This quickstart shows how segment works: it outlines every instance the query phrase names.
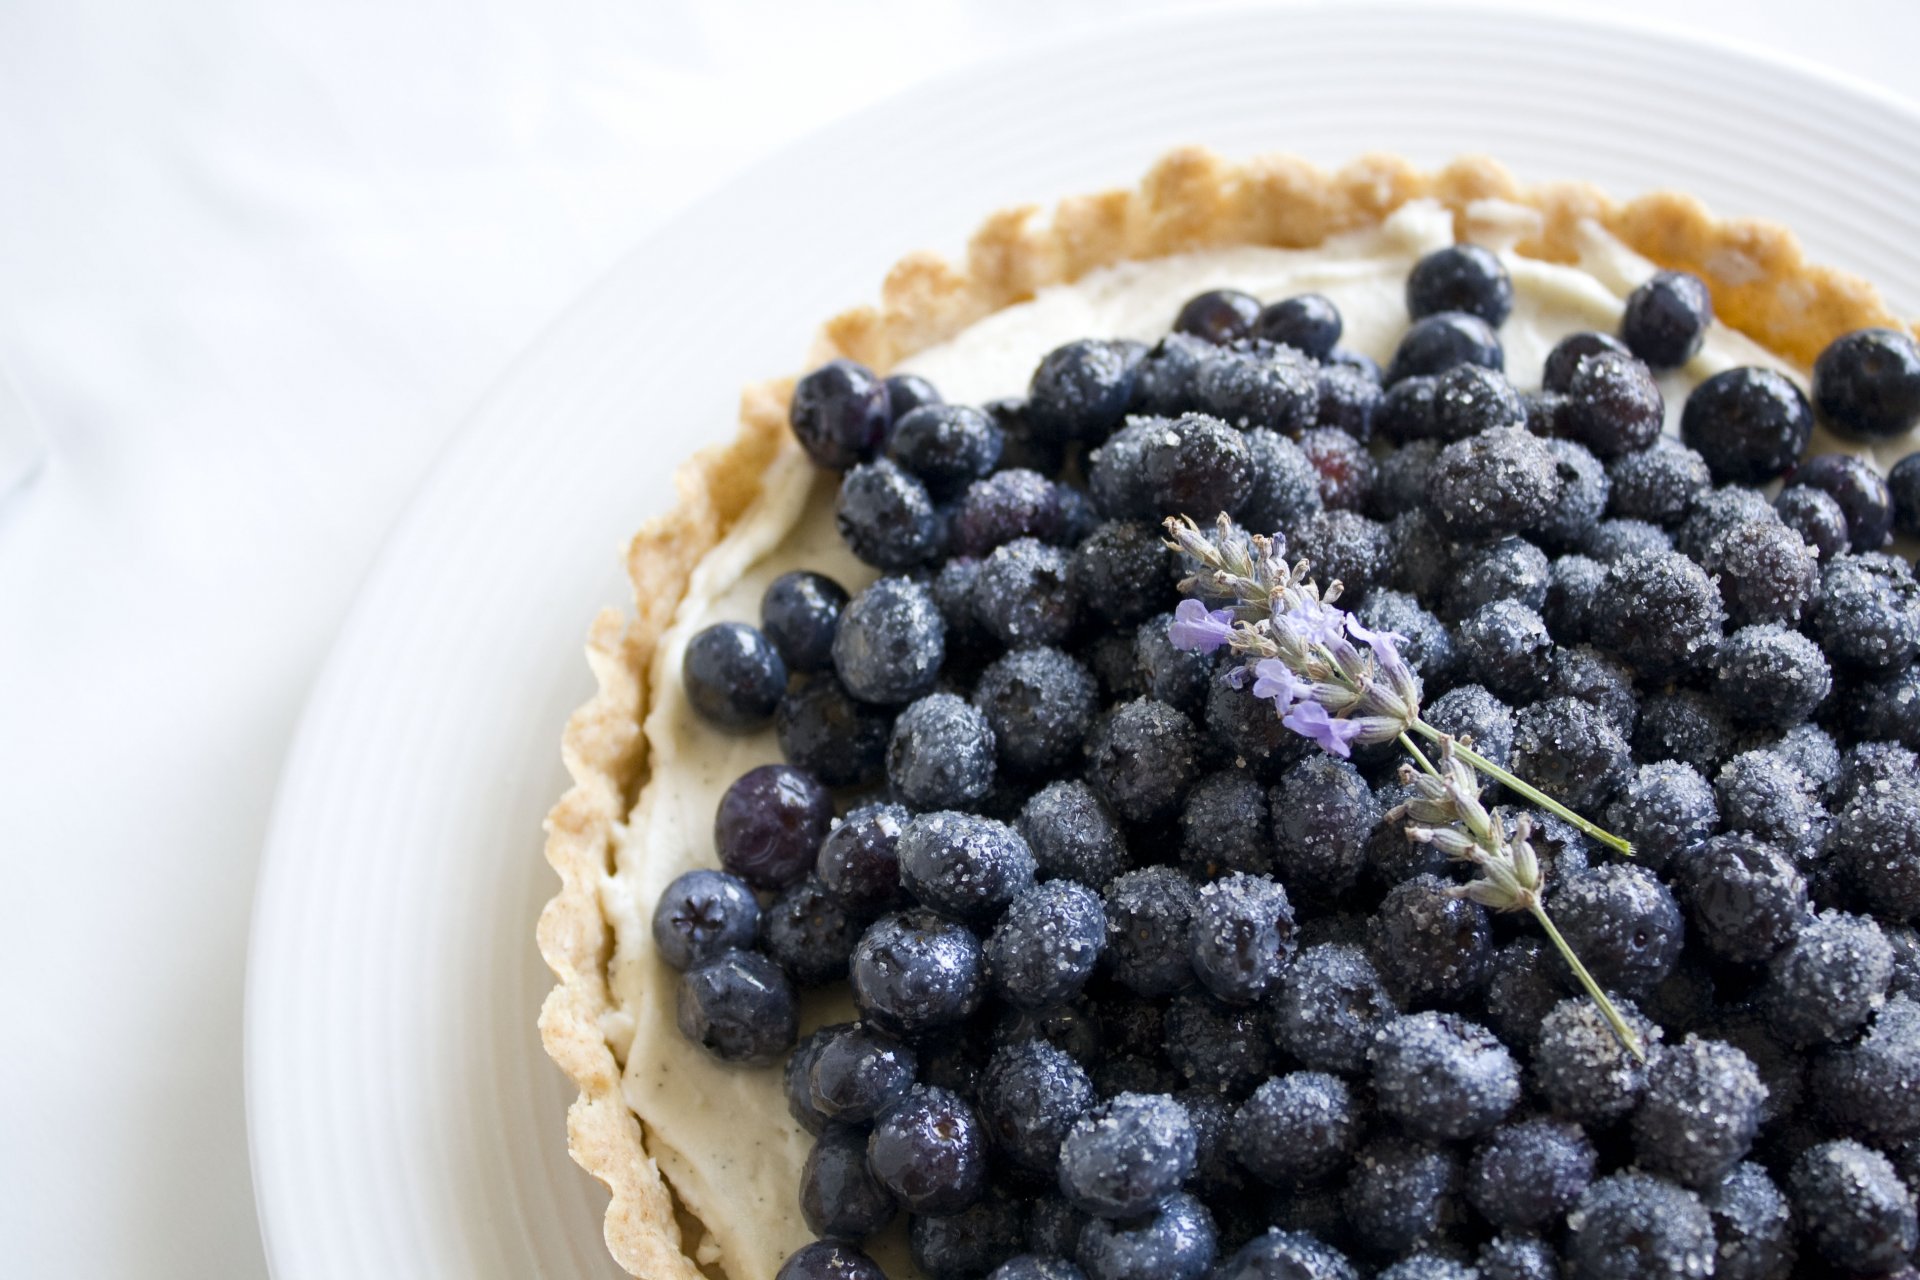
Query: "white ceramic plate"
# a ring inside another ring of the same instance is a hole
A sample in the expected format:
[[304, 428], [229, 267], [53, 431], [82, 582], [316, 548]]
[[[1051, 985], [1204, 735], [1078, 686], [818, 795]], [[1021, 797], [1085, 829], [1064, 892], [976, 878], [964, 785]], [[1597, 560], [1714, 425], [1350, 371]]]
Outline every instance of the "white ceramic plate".
[[556, 748], [564, 718], [591, 691], [580, 643], [597, 608], [625, 600], [617, 549], [639, 521], [669, 504], [672, 461], [731, 433], [736, 387], [797, 365], [820, 318], [874, 295], [887, 264], [913, 247], [957, 249], [980, 215], [1004, 205], [1128, 183], [1168, 146], [1200, 140], [1232, 155], [1284, 148], [1332, 165], [1373, 148], [1436, 163], [1464, 150], [1496, 154], [1526, 179], [1585, 177], [1620, 195], [1668, 185], [1695, 191], [1721, 213], [1765, 215], [1797, 228], [1813, 257], [1877, 279], [1901, 314], [1920, 314], [1920, 110], [1812, 69], [1655, 33], [1481, 9], [1352, 6], [1211, 14], [1129, 27], [927, 85], [786, 150], [695, 207], [628, 259], [505, 378], [424, 487], [365, 585], [309, 704], [281, 786], [254, 919], [247, 1002], [247, 1087], [254, 1170], [268, 1253], [279, 1280], [351, 1276], [599, 1276], [615, 1274], [599, 1240], [604, 1196], [564, 1153], [565, 1083], [541, 1053], [534, 1022], [550, 981], [533, 945], [534, 918], [556, 883], [542, 858], [541, 817], [565, 783]]

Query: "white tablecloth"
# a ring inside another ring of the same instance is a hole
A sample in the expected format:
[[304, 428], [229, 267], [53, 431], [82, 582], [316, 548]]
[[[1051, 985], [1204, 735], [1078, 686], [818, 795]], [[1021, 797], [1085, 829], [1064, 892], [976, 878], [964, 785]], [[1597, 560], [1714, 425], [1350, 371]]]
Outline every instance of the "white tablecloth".
[[[0, 7], [0, 388], [9, 374], [46, 436], [51, 460], [36, 481], [0, 502], [0, 992], [0, 1257], [9, 1276], [239, 1277], [264, 1273], [250, 1190], [242, 1104], [241, 997], [248, 909], [274, 782], [303, 697], [359, 579], [428, 463], [491, 381], [561, 308], [652, 226], [747, 161], [816, 125], [916, 80], [1015, 44], [1164, 4], [1031, 0], [923, 4], [450, 0], [135, 4], [18, 0]], [[1715, 30], [1904, 91], [1920, 20], [1910, 3], [1613, 0], [1604, 9]]]

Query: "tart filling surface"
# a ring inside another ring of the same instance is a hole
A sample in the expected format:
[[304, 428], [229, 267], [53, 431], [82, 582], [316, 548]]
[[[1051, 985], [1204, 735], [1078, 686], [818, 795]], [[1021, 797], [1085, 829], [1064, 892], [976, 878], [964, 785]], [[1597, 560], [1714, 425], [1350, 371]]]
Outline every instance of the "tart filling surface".
[[[553, 858], [570, 885], [543, 922], [543, 946], [565, 981], [542, 1019], [550, 1047], [584, 1089], [572, 1130], [577, 1157], [616, 1190], [607, 1229], [617, 1257], [638, 1275], [691, 1274], [690, 1256], [737, 1279], [772, 1275], [784, 1257], [811, 1239], [794, 1197], [810, 1140], [787, 1115], [778, 1070], [718, 1066], [675, 1031], [672, 972], [653, 954], [648, 917], [660, 890], [685, 869], [712, 864], [711, 820], [722, 791], [748, 767], [780, 759], [772, 734], [722, 737], [696, 718], [681, 690], [679, 663], [686, 639], [713, 621], [754, 617], [766, 583], [791, 567], [818, 569], [856, 591], [876, 575], [847, 551], [833, 526], [833, 489], [784, 432], [777, 401], [762, 403], [726, 469], [752, 471], [749, 483], [723, 476], [705, 497], [711, 545], [663, 545], [664, 530], [642, 538], [634, 558], [643, 624], [622, 636], [608, 620], [595, 632], [604, 690], [570, 734], [570, 761], [583, 785], [555, 812]], [[951, 402], [970, 403], [1021, 393], [1040, 356], [1077, 337], [1159, 337], [1183, 301], [1205, 288], [1230, 286], [1270, 299], [1313, 290], [1334, 299], [1346, 321], [1344, 345], [1385, 361], [1407, 324], [1402, 292], [1409, 268], [1428, 250], [1464, 237], [1502, 250], [1517, 298], [1500, 335], [1516, 385], [1531, 385], [1551, 344], [1570, 331], [1615, 328], [1626, 294], [1655, 268], [1599, 223], [1568, 216], [1570, 197], [1535, 208], [1505, 201], [1411, 201], [1377, 223], [1300, 251], [1243, 244], [1109, 265], [990, 314], [895, 366], [926, 375]], [[1691, 385], [1726, 367], [1757, 364], [1797, 369], [1738, 331], [1717, 324], [1699, 356], [1663, 380], [1670, 428]], [[837, 342], [880, 364], [943, 322], [902, 315], [845, 317], [829, 330]], [[1829, 303], [1857, 323], [1867, 305], [1846, 286], [1809, 274], [1799, 285], [1804, 312], [1821, 320]], [[1759, 292], [1747, 311], [1780, 350], [1803, 359], [1828, 336], [1797, 338]], [[681, 1238], [666, 1195], [640, 1155], [654, 1160], [704, 1234]], [[851, 1017], [850, 1005], [822, 999], [807, 1008], [803, 1025]], [[577, 917], [578, 892], [592, 893], [607, 937]], [[979, 306], [977, 298], [948, 295], [947, 327]], [[1059, 259], [1035, 251], [1027, 275], [1043, 281]], [[669, 627], [649, 589], [677, 588]], [[1512, 250], [1545, 245], [1570, 262], [1547, 262]], [[882, 1243], [873, 1250], [895, 1275], [909, 1271]], [[621, 720], [644, 716], [641, 740]], [[645, 778], [629, 814], [628, 789]]]

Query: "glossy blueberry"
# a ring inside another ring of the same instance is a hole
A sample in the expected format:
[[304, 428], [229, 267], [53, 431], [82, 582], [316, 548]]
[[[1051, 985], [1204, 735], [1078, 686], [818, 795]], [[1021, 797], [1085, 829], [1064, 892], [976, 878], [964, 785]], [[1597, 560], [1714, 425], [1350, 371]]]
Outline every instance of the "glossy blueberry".
[[1621, 321], [1621, 337], [1634, 355], [1655, 369], [1672, 369], [1683, 365], [1699, 351], [1713, 317], [1712, 299], [1703, 281], [1686, 272], [1658, 271], [1629, 295]]
[[864, 366], [839, 358], [802, 377], [795, 387], [788, 416], [793, 432], [816, 465], [826, 469], [843, 471], [875, 455], [883, 442], [891, 420], [889, 394], [886, 385]]
[[1888, 478], [1883, 478], [1869, 461], [1849, 454], [1821, 454], [1807, 459], [1792, 475], [1789, 485], [1811, 487], [1827, 493], [1840, 505], [1848, 525], [1851, 549], [1857, 552], [1878, 550], [1891, 540], [1894, 521], [1893, 498]]
[[897, 418], [887, 444], [887, 456], [920, 479], [934, 497], [942, 499], [958, 495], [968, 484], [993, 474], [1004, 449], [1004, 433], [987, 412], [969, 406], [932, 404]]
[[896, 796], [909, 807], [918, 810], [970, 807], [987, 795], [995, 776], [995, 737], [984, 713], [952, 693], [932, 693], [912, 703], [896, 718], [886, 752], [886, 774]]
[[984, 963], [979, 941], [969, 929], [924, 909], [886, 915], [869, 927], [855, 948], [850, 968], [854, 999], [862, 1014], [886, 1029], [911, 1036], [961, 1022], [977, 1008], [985, 993]]
[[683, 663], [683, 687], [692, 706], [709, 724], [738, 733], [760, 728], [771, 718], [787, 684], [787, 668], [775, 646], [758, 629], [740, 622], [720, 622], [701, 630], [688, 642]]
[[809, 1079], [813, 1109], [839, 1123], [867, 1124], [905, 1097], [914, 1083], [918, 1060], [912, 1048], [879, 1028], [856, 1022], [839, 1028], [815, 1049]]
[[861, 930], [857, 918], [827, 893], [817, 878], [811, 875], [777, 893], [761, 918], [760, 947], [783, 968], [798, 988], [810, 989], [846, 979], [850, 954]]
[[782, 1088], [789, 1114], [806, 1132], [817, 1135], [829, 1127], [830, 1120], [814, 1106], [811, 1085], [811, 1070], [820, 1050], [830, 1038], [855, 1024], [844, 1023], [822, 1026], [803, 1038], [788, 1056], [782, 1072]]
[[1725, 370], [1703, 381], [1688, 396], [1681, 417], [1682, 440], [1703, 456], [1716, 480], [1722, 483], [1761, 484], [1791, 470], [1807, 445], [1814, 423], [1812, 409], [1798, 387], [1781, 373], [1770, 369], [1749, 366]]
[[1782, 490], [1774, 505], [1782, 523], [1797, 533], [1806, 544], [1814, 550], [1820, 560], [1825, 561], [1848, 551], [1851, 545], [1851, 533], [1845, 513], [1832, 496], [1820, 489], [1790, 486]]
[[760, 909], [750, 887], [738, 877], [710, 869], [698, 869], [681, 874], [663, 892], [652, 916], [652, 935], [662, 959], [672, 968], [683, 971], [708, 960], [729, 949], [751, 947], [758, 930]]
[[756, 1067], [776, 1062], [794, 1046], [798, 1021], [796, 998], [791, 982], [775, 962], [754, 950], [729, 950], [681, 975], [676, 997], [676, 1022], [683, 1036], [723, 1061]]
[[1186, 1110], [1172, 1097], [1156, 1094], [1122, 1093], [1092, 1109], [1073, 1126], [1061, 1144], [1058, 1179], [1063, 1194], [1078, 1207], [1101, 1218], [1128, 1219], [1144, 1213], [1176, 1189], [1192, 1171], [1196, 1154], [1196, 1136]]
[[943, 396], [932, 383], [919, 375], [911, 373], [897, 373], [885, 378], [891, 420], [896, 423], [915, 410], [924, 407], [944, 404]]
[[1841, 436], [1862, 440], [1892, 439], [1907, 432], [1920, 420], [1920, 348], [1909, 334], [1889, 329], [1864, 329], [1845, 334], [1831, 342], [1816, 360], [1813, 372], [1813, 397], [1822, 422]]
[[1259, 300], [1240, 290], [1215, 288], [1194, 296], [1183, 305], [1172, 326], [1174, 332], [1195, 336], [1215, 344], [1225, 344], [1249, 336], [1256, 319], [1262, 314]]
[[832, 665], [832, 643], [839, 619], [850, 598], [844, 588], [828, 576], [799, 569], [782, 575], [769, 584], [761, 603], [762, 630], [792, 672], [809, 673], [830, 669]]
[[[1010, 1258], [991, 1273], [987, 1280], [1086, 1280], [1086, 1276], [1077, 1265], [1056, 1254], [1042, 1254], [1026, 1253]], [[1077, 1225], [1073, 1240], [1079, 1239]], [[1032, 1229], [1029, 1225], [1029, 1237]]]
[[849, 693], [864, 701], [886, 704], [904, 704], [932, 690], [945, 657], [945, 624], [928, 588], [906, 578], [882, 578], [854, 597], [842, 615], [832, 646], [835, 671]]
[[789, 1257], [780, 1268], [774, 1280], [887, 1280], [881, 1267], [854, 1245], [839, 1241], [819, 1240], [805, 1246]]
[[833, 826], [820, 845], [815, 870], [827, 892], [860, 917], [874, 916], [895, 904], [901, 894], [896, 843], [911, 814], [902, 806], [889, 804], [871, 804], [855, 809]]
[[1920, 452], [1909, 454], [1894, 464], [1888, 473], [1887, 482], [1893, 503], [1894, 527], [1897, 532], [1909, 537], [1920, 537]]
[[1253, 332], [1256, 337], [1278, 344], [1292, 347], [1317, 360], [1325, 360], [1338, 343], [1343, 331], [1343, 319], [1336, 305], [1322, 294], [1308, 293], [1276, 301], [1261, 310], [1254, 322]]
[[[1637, 996], [1651, 991], [1672, 972], [1680, 953], [1685, 933], [1682, 914], [1671, 890], [1645, 867], [1610, 862], [1549, 890], [1549, 909], [1558, 926], [1595, 979], [1605, 988]], [[1564, 981], [1572, 988], [1573, 979], [1569, 970]]]
[[780, 699], [775, 721], [776, 734], [786, 760], [812, 774], [829, 787], [862, 785], [875, 781], [884, 774], [886, 746], [893, 722], [886, 709], [853, 699], [834, 675], [827, 671], [801, 683]]
[[918, 1085], [876, 1124], [868, 1143], [868, 1165], [876, 1179], [913, 1214], [947, 1214], [959, 1212], [979, 1198], [987, 1184], [987, 1154], [977, 1116], [960, 1096], [942, 1088]]
[[1028, 417], [1035, 435], [1046, 440], [1099, 442], [1118, 427], [1126, 414], [1146, 349], [1140, 344], [1121, 340], [1081, 339], [1055, 349], [1042, 359], [1031, 380], [1028, 395]]
[[1015, 897], [1033, 883], [1035, 864], [1031, 851], [1016, 830], [1002, 823], [971, 813], [945, 811], [922, 814], [911, 821], [901, 835], [898, 847], [902, 882], [926, 906], [956, 919], [982, 924], [997, 919]]
[[1406, 281], [1405, 296], [1409, 317], [1415, 320], [1447, 311], [1471, 314], [1497, 328], [1507, 318], [1513, 304], [1513, 285], [1507, 270], [1496, 255], [1481, 246], [1458, 243], [1432, 251], [1418, 261]]
[[815, 777], [788, 765], [765, 765], [744, 774], [725, 791], [716, 814], [714, 835], [722, 866], [756, 888], [777, 889], [798, 881], [811, 866], [833, 817], [832, 797]]
[[1082, 1228], [1077, 1257], [1089, 1280], [1198, 1280], [1207, 1275], [1219, 1252], [1213, 1220], [1204, 1204], [1190, 1193], [1174, 1193], [1138, 1221], [1118, 1222], [1096, 1216]]
[[892, 1196], [871, 1173], [867, 1164], [868, 1136], [865, 1129], [852, 1124], [834, 1124], [820, 1133], [802, 1168], [799, 1199], [804, 1220], [817, 1235], [840, 1240], [861, 1240], [890, 1223], [897, 1209]]
[[1400, 341], [1386, 375], [1386, 383], [1391, 385], [1411, 376], [1438, 374], [1458, 364], [1469, 363], [1495, 370], [1504, 369], [1504, 353], [1494, 328], [1477, 316], [1449, 310], [1415, 320]]
[[1544, 363], [1542, 385], [1545, 391], [1564, 394], [1570, 391], [1574, 374], [1583, 358], [1604, 353], [1612, 353], [1624, 356], [1631, 354], [1623, 342], [1609, 334], [1593, 331], [1571, 333], [1558, 341], [1550, 351]]
[[1271, 1228], [1245, 1244], [1223, 1262], [1215, 1273], [1216, 1280], [1353, 1280], [1358, 1274], [1344, 1256], [1310, 1232]]
[[1072, 880], [1053, 880], [1026, 888], [1010, 904], [984, 946], [988, 970], [997, 991], [1013, 1005], [1033, 1009], [1054, 1006], [1077, 997], [1090, 978], [1107, 942], [1107, 923], [1101, 899], [1095, 891]]

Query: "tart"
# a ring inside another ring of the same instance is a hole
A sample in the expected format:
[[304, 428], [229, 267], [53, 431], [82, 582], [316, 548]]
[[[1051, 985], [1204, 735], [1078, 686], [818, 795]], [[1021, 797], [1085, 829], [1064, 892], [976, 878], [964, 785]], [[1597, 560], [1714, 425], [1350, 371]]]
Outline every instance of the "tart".
[[[1670, 429], [1691, 385], [1729, 367], [1769, 367], [1800, 382], [1837, 335], [1870, 327], [1905, 329], [1868, 283], [1806, 262], [1790, 233], [1766, 223], [1718, 220], [1691, 197], [1663, 192], [1621, 204], [1586, 185], [1524, 186], [1487, 159], [1465, 159], [1430, 173], [1389, 157], [1369, 157], [1333, 173], [1278, 155], [1235, 165], [1199, 148], [1168, 154], [1136, 187], [993, 214], [971, 240], [964, 265], [915, 254], [887, 275], [880, 302], [829, 319], [808, 364], [851, 359], [878, 373], [917, 371], [957, 403], [1021, 394], [1037, 358], [1071, 338], [1160, 336], [1184, 300], [1209, 288], [1238, 288], [1267, 299], [1314, 291], [1335, 297], [1346, 319], [1344, 344], [1385, 360], [1406, 324], [1401, 291], [1409, 269], [1429, 251], [1460, 241], [1499, 252], [1518, 298], [1502, 335], [1516, 384], [1527, 385], [1556, 338], [1577, 330], [1613, 330], [1627, 296], [1657, 268], [1690, 273], [1707, 283], [1716, 320], [1704, 349], [1662, 380]], [[788, 568], [816, 568], [856, 591], [877, 575], [850, 554], [833, 527], [834, 475], [817, 470], [788, 427], [793, 378], [747, 387], [736, 439], [692, 458], [678, 474], [679, 505], [641, 528], [626, 553], [634, 612], [606, 611], [592, 624], [587, 652], [599, 689], [568, 723], [562, 750], [574, 784], [548, 815], [547, 857], [563, 883], [539, 920], [539, 945], [557, 980], [539, 1018], [544, 1046], [580, 1092], [567, 1117], [571, 1154], [610, 1191], [605, 1237], [615, 1259], [634, 1276], [762, 1280], [811, 1237], [794, 1198], [810, 1139], [788, 1115], [779, 1069], [719, 1066], [674, 1030], [673, 974], [655, 953], [648, 925], [654, 899], [678, 873], [714, 862], [709, 829], [720, 794], [744, 770], [780, 758], [772, 733], [718, 735], [695, 715], [682, 688], [683, 651], [690, 636], [714, 621], [755, 618], [765, 584]], [[846, 996], [809, 995], [804, 1016], [809, 1024], [852, 1017]], [[900, 1240], [873, 1245], [892, 1275], [908, 1274]], [[1882, 445], [1881, 468], [1913, 445]]]

